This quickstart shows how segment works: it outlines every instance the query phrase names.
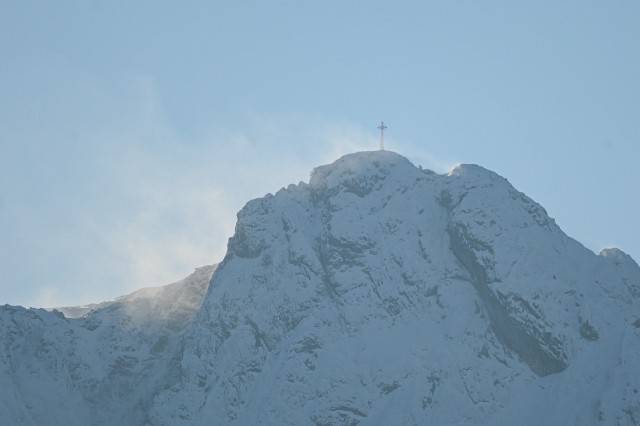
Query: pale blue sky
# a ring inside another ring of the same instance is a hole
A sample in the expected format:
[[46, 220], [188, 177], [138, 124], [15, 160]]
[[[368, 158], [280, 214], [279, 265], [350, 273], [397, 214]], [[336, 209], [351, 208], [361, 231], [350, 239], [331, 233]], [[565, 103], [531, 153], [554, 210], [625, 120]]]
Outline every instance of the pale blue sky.
[[109, 299], [143, 286], [160, 285], [182, 278], [197, 266], [221, 260], [239, 208], [248, 200], [307, 178], [310, 169], [351, 151], [377, 148], [377, 125], [382, 118], [388, 124], [387, 147], [417, 163], [443, 173], [457, 163], [477, 163], [502, 175], [546, 208], [566, 232], [594, 251], [614, 244], [640, 260], [639, 191], [640, 109], [640, 1], [320, 1], [210, 1], [206, 2], [70, 1], [0, 1], [0, 303], [45, 306], [80, 304]]

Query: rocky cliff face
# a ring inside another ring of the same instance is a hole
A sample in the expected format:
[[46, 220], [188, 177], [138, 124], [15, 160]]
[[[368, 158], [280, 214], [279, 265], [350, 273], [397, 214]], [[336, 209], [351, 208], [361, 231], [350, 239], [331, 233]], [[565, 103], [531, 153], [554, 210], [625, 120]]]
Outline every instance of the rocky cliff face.
[[[543, 415], [546, 424], [638, 424], [640, 415], [640, 268], [630, 257], [613, 248], [597, 256], [564, 234], [540, 206], [511, 186], [505, 179], [478, 166], [460, 165], [446, 176], [416, 168], [408, 160], [389, 151], [351, 154], [313, 171], [309, 184], [300, 183], [248, 203], [241, 212], [225, 258], [214, 273], [206, 294], [195, 292], [182, 320], [164, 307], [181, 294], [154, 304], [137, 323], [124, 309], [115, 314], [113, 305], [99, 307], [77, 320], [46, 312], [5, 306], [1, 311], [2, 411], [25, 424], [62, 421], [72, 424], [119, 421], [126, 424], [539, 424]], [[57, 409], [43, 417], [43, 409], [54, 402]], [[105, 328], [104, 316], [111, 312], [116, 318]], [[59, 389], [55, 396], [41, 389]]]

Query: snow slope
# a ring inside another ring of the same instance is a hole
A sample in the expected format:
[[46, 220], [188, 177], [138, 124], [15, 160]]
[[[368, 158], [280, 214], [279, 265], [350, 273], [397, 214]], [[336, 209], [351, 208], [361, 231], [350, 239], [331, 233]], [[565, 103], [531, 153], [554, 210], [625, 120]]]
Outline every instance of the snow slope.
[[206, 291], [188, 296], [188, 309], [176, 308], [185, 286], [137, 293], [73, 319], [54, 313], [6, 306], [0, 309], [0, 413], [17, 424], [307, 424], [326, 425], [359, 424], [639, 424], [640, 413], [640, 268], [629, 256], [614, 248], [596, 255], [563, 233], [541, 206], [513, 188], [505, 179], [476, 165], [460, 165], [445, 176], [415, 167], [405, 158], [389, 151], [354, 153], [313, 171], [309, 184], [300, 183], [248, 203], [241, 212], [224, 261], [219, 264]]
[[66, 318], [62, 312], [80, 313], [81, 308], [64, 308], [51, 312], [41, 309], [28, 309], [6, 305], [0, 308], [0, 420], [0, 424], [15, 425], [40, 425], [143, 424], [148, 400], [160, 386], [167, 386], [162, 380], [171, 369], [175, 367], [179, 349], [175, 344], [187, 326], [191, 324], [202, 302], [215, 265], [199, 268], [184, 280], [164, 287], [143, 289], [111, 302], [93, 305], [93, 310], [78, 318]]

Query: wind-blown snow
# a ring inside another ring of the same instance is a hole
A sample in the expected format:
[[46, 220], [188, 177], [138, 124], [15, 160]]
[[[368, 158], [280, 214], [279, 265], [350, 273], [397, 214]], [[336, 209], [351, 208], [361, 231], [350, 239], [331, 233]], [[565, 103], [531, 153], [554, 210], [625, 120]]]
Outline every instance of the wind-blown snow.
[[391, 424], [637, 424], [640, 420], [640, 267], [619, 249], [607, 249], [597, 256], [563, 233], [542, 207], [512, 187], [505, 179], [476, 165], [461, 165], [445, 176], [415, 167], [406, 159], [389, 151], [354, 153], [313, 171], [310, 180], [249, 202], [242, 210], [226, 256], [205, 287], [212, 269], [200, 270], [181, 284], [140, 292], [84, 310], [60, 309], [81, 318], [67, 318], [61, 313], [6, 306], [0, 309], [0, 414], [14, 424]]

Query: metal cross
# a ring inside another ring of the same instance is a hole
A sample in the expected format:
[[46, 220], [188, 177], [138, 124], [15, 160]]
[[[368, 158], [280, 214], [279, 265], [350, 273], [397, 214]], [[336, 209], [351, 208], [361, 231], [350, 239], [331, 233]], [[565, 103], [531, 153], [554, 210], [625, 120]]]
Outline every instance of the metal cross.
[[388, 128], [387, 127], [382, 120], [380, 124], [377, 128], [381, 131], [380, 148], [381, 151], [384, 150], [384, 130]]

